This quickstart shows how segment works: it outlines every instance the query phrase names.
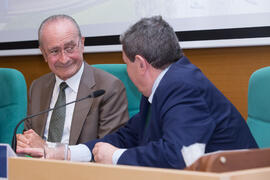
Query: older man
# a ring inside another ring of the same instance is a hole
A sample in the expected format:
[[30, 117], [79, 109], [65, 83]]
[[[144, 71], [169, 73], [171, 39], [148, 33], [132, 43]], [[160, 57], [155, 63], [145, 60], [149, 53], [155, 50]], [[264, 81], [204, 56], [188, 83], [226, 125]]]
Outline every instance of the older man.
[[50, 108], [82, 98], [99, 89], [103, 89], [107, 92], [103, 95], [94, 99], [89, 99], [81, 101], [36, 117], [29, 119], [25, 122], [25, 131], [23, 135], [18, 135], [18, 148], [23, 147], [42, 147], [46, 141], [53, 142], [59, 142], [69, 144], [77, 144], [103, 137], [107, 134], [115, 131], [128, 120], [127, 102], [125, 90], [124, 86], [120, 80], [106, 72], [92, 67], [83, 61], [84, 41], [85, 40], [82, 36], [78, 25], [72, 17], [65, 15], [55, 15], [47, 18], [41, 23], [38, 34], [40, 49], [44, 58], [52, 72], [41, 77], [34, 81], [31, 86], [29, 92], [28, 114], [31, 115]]

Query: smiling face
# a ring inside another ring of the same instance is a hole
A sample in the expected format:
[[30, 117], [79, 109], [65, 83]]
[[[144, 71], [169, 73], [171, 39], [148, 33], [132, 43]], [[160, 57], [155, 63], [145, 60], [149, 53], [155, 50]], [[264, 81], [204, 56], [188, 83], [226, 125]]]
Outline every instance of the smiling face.
[[49, 67], [53, 73], [63, 80], [65, 80], [71, 77], [78, 72], [83, 62], [84, 39], [83, 37], [79, 37], [77, 28], [72, 22], [66, 19], [61, 20], [49, 22], [45, 24], [42, 30], [41, 39], [41, 44], [40, 49], [43, 55], [45, 60], [48, 64]]

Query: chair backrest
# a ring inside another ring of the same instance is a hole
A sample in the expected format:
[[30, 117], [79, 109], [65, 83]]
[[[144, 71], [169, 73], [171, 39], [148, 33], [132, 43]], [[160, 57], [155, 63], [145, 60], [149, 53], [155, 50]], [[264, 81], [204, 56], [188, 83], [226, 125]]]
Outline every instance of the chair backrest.
[[94, 64], [96, 65], [92, 65], [92, 66], [103, 70], [115, 76], [122, 81], [126, 89], [126, 91], [128, 102], [128, 107], [129, 117], [131, 117], [135, 114], [139, 112], [139, 106], [141, 95], [141, 94], [136, 87], [129, 78], [126, 69], [126, 64]]
[[223, 151], [219, 151], [212, 153], [206, 154], [197, 160], [191, 165], [185, 168], [185, 170], [199, 171], [208, 172], [214, 172], [218, 173], [234, 171], [249, 169], [258, 168], [269, 167], [270, 165], [270, 148], [265, 148], [263, 149], [251, 149], [239, 150]]
[[248, 94], [248, 115], [247, 122], [250, 129], [257, 143], [260, 148], [270, 147], [270, 67], [266, 67], [258, 70], [254, 72], [251, 76], [249, 81]]
[[[27, 110], [27, 89], [25, 79], [21, 72], [18, 71], [18, 70], [6, 68], [0, 68], [0, 143], [6, 143], [11, 144], [14, 129], [18, 122], [26, 116]], [[22, 124], [17, 132], [22, 132], [23, 126]]]

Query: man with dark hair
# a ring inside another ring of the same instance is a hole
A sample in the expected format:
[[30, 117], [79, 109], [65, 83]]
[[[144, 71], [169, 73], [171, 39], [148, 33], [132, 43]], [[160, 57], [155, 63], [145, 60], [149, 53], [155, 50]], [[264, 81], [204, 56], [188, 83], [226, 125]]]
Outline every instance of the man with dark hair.
[[[123, 49], [123, 59], [127, 66], [128, 75], [143, 95], [140, 106], [140, 112], [131, 118], [126, 125], [113, 134], [108, 135], [101, 139], [87, 142], [78, 149], [74, 146], [70, 146], [69, 155], [69, 159], [74, 160], [93, 160], [100, 163], [133, 165], [181, 169], [189, 165], [204, 154], [220, 150], [229, 150], [238, 149], [257, 148], [257, 145], [249, 130], [245, 121], [237, 110], [221, 92], [204, 76], [202, 72], [185, 57], [179, 45], [177, 36], [171, 26], [159, 16], [148, 18], [144, 18], [139, 21], [128, 29], [120, 38]], [[23, 151], [31, 154], [35, 154], [34, 149], [26, 149]], [[77, 156], [78, 152], [85, 152], [85, 158], [81, 158], [83, 153]], [[60, 160], [64, 157], [56, 157]]]
[[50, 112], [27, 120], [25, 123], [25, 133], [18, 135], [18, 149], [28, 147], [43, 147], [46, 141], [51, 142], [59, 142], [67, 144], [77, 144], [104, 137], [105, 135], [115, 131], [128, 120], [127, 100], [124, 85], [120, 80], [108, 73], [90, 66], [83, 60], [84, 42], [84, 37], [82, 37], [79, 27], [75, 20], [71, 17], [66, 15], [53, 15], [44, 20], [41, 24], [38, 33], [39, 43], [39, 47], [45, 60], [52, 72], [34, 80], [29, 89], [28, 114], [32, 115], [47, 109], [85, 97], [97, 90], [102, 89], [106, 90], [105, 94], [99, 97], [92, 99], [87, 99]]

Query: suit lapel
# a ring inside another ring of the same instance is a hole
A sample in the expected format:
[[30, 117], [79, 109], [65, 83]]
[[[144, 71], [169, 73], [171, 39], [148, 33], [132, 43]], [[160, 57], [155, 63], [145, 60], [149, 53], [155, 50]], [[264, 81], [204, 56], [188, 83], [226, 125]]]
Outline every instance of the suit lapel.
[[[82, 129], [85, 121], [89, 112], [93, 102], [93, 98], [91, 98], [79, 102], [75, 104], [71, 126], [69, 144], [76, 144], [80, 135]], [[93, 71], [91, 66], [86, 63], [84, 63], [84, 68], [83, 73], [81, 78], [77, 96], [77, 99], [83, 98], [87, 96], [93, 91], [92, 89], [95, 84], [94, 75]]]
[[[50, 77], [48, 81], [49, 82], [45, 82], [44, 90], [43, 88], [42, 91], [40, 101], [41, 101], [40, 103], [41, 111], [43, 111], [50, 108], [50, 103], [54, 87], [55, 83], [55, 78], [54, 74], [50, 74], [54, 77]], [[38, 127], [42, 127], [40, 131], [40, 136], [43, 138], [46, 125], [48, 114], [49, 113], [45, 113], [40, 116], [40, 126]]]

